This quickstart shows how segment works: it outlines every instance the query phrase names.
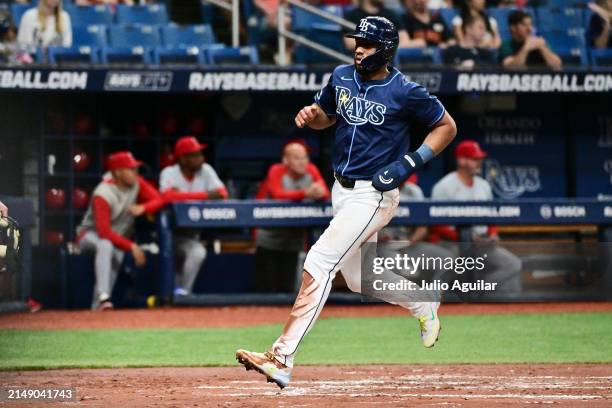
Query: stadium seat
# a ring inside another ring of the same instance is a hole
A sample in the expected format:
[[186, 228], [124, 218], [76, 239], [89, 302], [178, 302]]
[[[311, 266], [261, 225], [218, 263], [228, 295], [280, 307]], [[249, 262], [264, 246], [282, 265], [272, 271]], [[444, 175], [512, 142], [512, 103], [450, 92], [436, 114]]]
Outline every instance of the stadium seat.
[[[498, 26], [498, 30], [502, 41], [508, 41], [512, 38], [509, 30], [508, 17], [510, 13], [518, 9], [515, 8], [491, 8], [487, 10], [487, 11], [491, 17], [493, 17], [496, 21]], [[529, 8], [523, 8], [523, 10], [530, 14], [532, 18], [534, 26], [538, 29], [538, 25], [536, 19], [536, 15], [533, 9]]]
[[598, 49], [590, 48], [590, 60], [592, 65], [596, 67], [612, 67], [612, 49]]
[[70, 14], [72, 25], [81, 25], [100, 24], [111, 25], [113, 22], [113, 15], [109, 7], [105, 5], [87, 6], [77, 6], [64, 3], [64, 8]]
[[123, 46], [124, 47], [110, 47], [102, 49], [100, 55], [100, 62], [106, 64], [151, 64], [153, 61], [151, 48], [140, 46], [127, 47]]
[[99, 49], [96, 47], [87, 46], [83, 45], [84, 46], [74, 46], [69, 48], [59, 47], [49, 47], [47, 50], [47, 63], [54, 65], [85, 64], [95, 64], [99, 63]]
[[[299, 32], [307, 31], [311, 29], [318, 29], [331, 30], [340, 29], [339, 25], [324, 18], [297, 7], [291, 7], [292, 19], [292, 29]], [[342, 17], [342, 8], [338, 6], [323, 6], [320, 9], [338, 17]]]
[[551, 8], [562, 8], [581, 7], [585, 7], [587, 2], [588, 1], [582, 0], [548, 0], [547, 2], [547, 6]]
[[449, 29], [452, 29], [452, 21], [459, 13], [457, 9], [451, 8], [441, 8], [439, 9], [440, 15], [441, 17]]
[[394, 63], [399, 66], [422, 65], [437, 65], [441, 64], [441, 59], [440, 50], [435, 47], [429, 47], [427, 48], [402, 48], [397, 50]]
[[588, 57], [587, 52], [585, 47], [558, 47], [554, 49], [558, 56], [562, 59], [564, 67], [571, 66], [588, 66]]
[[116, 12], [116, 22], [120, 24], [166, 24], [169, 22], [165, 4], [152, 4], [150, 5], [136, 5], [134, 6], [118, 5]]
[[536, 9], [537, 21], [537, 26], [540, 31], [548, 31], [560, 28], [583, 28], [583, 15], [582, 10], [574, 8], [550, 9], [552, 8], [539, 7], [541, 8]]
[[163, 44], [168, 47], [176, 47], [180, 46], [199, 47], [201, 46], [215, 43], [215, 37], [210, 25], [199, 25], [179, 26], [175, 24], [169, 24], [169, 25], [162, 27], [162, 32]]
[[19, 26], [22, 15], [29, 9], [33, 7], [33, 5], [29, 4], [21, 4], [15, 3], [10, 6], [10, 8], [11, 14], [14, 22], [17, 27]]
[[[344, 46], [342, 39], [342, 30], [338, 25], [337, 27], [329, 26], [325, 28], [320, 27], [301, 32], [299, 33], [307, 38], [316, 39], [316, 42], [341, 53], [345, 53]], [[306, 64], [329, 63], [337, 63], [337, 60], [319, 52], [302, 45], [297, 45], [294, 54], [294, 62]]]
[[206, 49], [207, 59], [211, 64], [222, 65], [251, 64], [258, 64], [259, 60], [256, 48], [255, 47], [247, 46], [248, 47], [232, 48], [231, 47], [225, 48], [219, 48], [215, 47]]
[[134, 24], [136, 25], [119, 25], [111, 26], [109, 32], [110, 36], [109, 40], [110, 44], [114, 47], [150, 46], [152, 47], [160, 45], [160, 38], [159, 31], [157, 26]]
[[580, 28], [571, 28], [569, 29], [558, 29], [547, 31], [541, 31], [541, 35], [547, 40], [552, 49], [566, 49], [580, 47], [585, 47], [586, 43], [584, 29]]
[[190, 46], [186, 47], [156, 47], [153, 52], [154, 63], [160, 65], [202, 65], [206, 64], [206, 55], [205, 50], [195, 46]]
[[104, 47], [108, 45], [107, 34], [107, 28], [103, 25], [92, 24], [90, 25], [78, 25], [72, 27], [73, 39], [73, 46], [79, 46], [83, 45], [88, 46]]

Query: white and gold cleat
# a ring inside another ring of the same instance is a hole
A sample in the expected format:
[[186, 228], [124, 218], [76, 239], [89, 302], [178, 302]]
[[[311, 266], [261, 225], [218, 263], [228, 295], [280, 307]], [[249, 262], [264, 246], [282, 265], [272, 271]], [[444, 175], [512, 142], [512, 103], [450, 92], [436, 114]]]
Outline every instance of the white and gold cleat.
[[254, 370], [266, 376], [268, 382], [274, 382], [282, 389], [288, 385], [291, 375], [291, 368], [286, 366], [277, 360], [271, 352], [259, 353], [240, 349], [236, 351], [236, 358], [240, 364], [244, 365], [247, 370]]

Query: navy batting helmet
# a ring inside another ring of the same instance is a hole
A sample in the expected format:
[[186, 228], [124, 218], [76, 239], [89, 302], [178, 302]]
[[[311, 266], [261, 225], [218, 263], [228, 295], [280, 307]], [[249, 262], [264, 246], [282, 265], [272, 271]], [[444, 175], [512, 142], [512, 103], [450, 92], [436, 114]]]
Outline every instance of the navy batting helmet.
[[361, 19], [354, 32], [345, 36], [351, 38], [360, 39], [377, 44], [377, 51], [361, 60], [358, 70], [361, 73], [370, 73], [376, 71], [386, 64], [391, 62], [397, 49], [399, 42], [399, 38], [397, 30], [394, 24], [386, 18], [378, 16], [370, 16]]

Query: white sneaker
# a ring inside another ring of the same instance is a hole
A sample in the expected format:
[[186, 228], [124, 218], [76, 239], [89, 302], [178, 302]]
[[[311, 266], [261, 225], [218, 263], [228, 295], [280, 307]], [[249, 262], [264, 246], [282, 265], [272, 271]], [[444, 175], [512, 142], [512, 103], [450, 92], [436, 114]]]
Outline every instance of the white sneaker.
[[424, 347], [428, 348], [433, 347], [438, 339], [439, 333], [441, 329], [440, 321], [437, 315], [437, 310], [439, 306], [439, 302], [431, 302], [429, 308], [429, 313], [426, 315], [418, 318], [421, 333], [420, 333], [422, 342]]
[[186, 296], [190, 294], [190, 292], [186, 289], [178, 287], [174, 291], [174, 295], [177, 296]]
[[236, 351], [236, 357], [239, 363], [244, 365], [247, 371], [253, 369], [266, 376], [268, 382], [274, 382], [282, 389], [288, 385], [291, 375], [291, 368], [286, 366], [278, 361], [271, 352], [259, 353], [240, 349]]

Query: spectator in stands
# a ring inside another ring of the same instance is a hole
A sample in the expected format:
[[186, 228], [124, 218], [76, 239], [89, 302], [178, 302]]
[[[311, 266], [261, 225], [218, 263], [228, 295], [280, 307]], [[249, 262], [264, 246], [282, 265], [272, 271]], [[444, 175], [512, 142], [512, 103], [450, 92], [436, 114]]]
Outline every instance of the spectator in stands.
[[464, 34], [463, 29], [463, 21], [469, 17], [475, 18], [480, 17], [484, 20], [486, 27], [486, 33], [483, 46], [484, 48], [497, 49], [501, 46], [501, 38], [499, 34], [497, 21], [486, 12], [485, 5], [485, 0], [465, 0], [460, 7], [460, 13], [452, 20], [454, 36], [458, 43], [462, 43]]
[[439, 11], [432, 11], [427, 8], [427, 0], [404, 0], [406, 11], [403, 15], [403, 23], [408, 33], [409, 37], [414, 40], [421, 39], [425, 41], [427, 47], [445, 47], [452, 38], [452, 34], [441, 17]]
[[33, 62], [32, 57], [18, 45], [16, 40], [17, 36], [17, 30], [13, 22], [11, 14], [6, 10], [0, 10], [0, 63], [19, 64], [28, 64]]
[[521, 69], [535, 67], [546, 67], [556, 70], [561, 69], [562, 63], [560, 57], [551, 50], [544, 38], [533, 35], [534, 28], [531, 16], [527, 12], [520, 10], [516, 10], [509, 14], [508, 19], [509, 28], [512, 38], [503, 44], [499, 52], [499, 58], [504, 68]]
[[495, 55], [493, 51], [485, 47], [486, 27], [485, 20], [480, 16], [469, 16], [463, 19], [462, 30], [463, 35], [460, 43], [450, 47], [444, 51], [443, 58], [445, 64], [452, 65], [460, 69], [471, 69], [477, 66], [484, 66], [496, 64]]
[[611, 28], [612, 20], [612, 0], [599, 0], [595, 3], [589, 3], [588, 6], [593, 13], [590, 20], [587, 32], [587, 39], [589, 47], [598, 48], [612, 48], [612, 32]]
[[[344, 18], [356, 24], [365, 17], [374, 15], [384, 17], [391, 21], [395, 25], [398, 30], [399, 40], [399, 48], [416, 47], [423, 47], [427, 45], [424, 39], [411, 39], [402, 20], [399, 15], [392, 10], [384, 7], [384, 0], [358, 0], [358, 7], [344, 14]], [[352, 51], [355, 47], [355, 43], [354, 39], [343, 36], [344, 43], [347, 50]], [[346, 29], [345, 34], [352, 30]]]
[[[206, 163], [202, 150], [206, 148], [207, 144], [200, 144], [194, 136], [185, 136], [177, 140], [174, 149], [174, 156], [178, 163], [163, 169], [160, 175], [160, 188], [166, 202], [190, 200], [215, 200], [228, 198], [228, 193], [226, 188], [211, 165]], [[201, 240], [199, 231], [190, 229], [188, 230], [178, 230], [174, 232], [175, 253], [182, 259], [182, 265], [180, 273], [176, 275], [175, 286], [175, 295], [182, 296], [190, 294], [197, 276], [206, 257], [206, 250]]]
[[[295, 288], [295, 279], [297, 275], [297, 264], [299, 253], [304, 250], [306, 230], [297, 228], [274, 229], [270, 228], [259, 228], [256, 235], [256, 251], [254, 263], [253, 291], [258, 293], [273, 292], [293, 292]], [[309, 161], [309, 149], [304, 140], [294, 139], [285, 144], [282, 151], [282, 162], [271, 166], [265, 179], [261, 184], [257, 195], [257, 199], [269, 199], [298, 201], [307, 200], [329, 200], [330, 192], [317, 167]]]
[[[481, 148], [478, 143], [472, 140], [465, 140], [458, 144], [455, 150], [455, 155], [457, 163], [457, 170], [448, 174], [435, 184], [432, 190], [432, 200], [445, 201], [488, 201], [493, 199], [492, 191], [488, 182], [479, 176], [482, 166], [482, 161], [486, 154]], [[474, 244], [470, 252], [480, 256], [486, 254], [485, 269], [486, 277], [489, 282], [499, 282], [498, 290], [514, 292], [521, 290], [521, 262], [519, 258], [498, 244], [499, 238], [496, 227], [480, 225], [471, 227], [470, 237]], [[458, 231], [452, 226], [444, 225], [431, 228], [430, 240], [434, 242], [457, 242], [460, 238]], [[445, 245], [459, 255], [457, 245]]]
[[[276, 49], [277, 45], [278, 10], [282, 0], [253, 0], [253, 3], [260, 13], [263, 14], [259, 30], [260, 30], [261, 40], [269, 49]], [[293, 43], [290, 41], [286, 41], [286, 55], [290, 64], [293, 51]], [[288, 30], [291, 28], [291, 16], [289, 12], [285, 14], [284, 28]], [[278, 62], [278, 56], [276, 53], [273, 58], [277, 64]]]
[[40, 47], [58, 46], [69, 47], [72, 45], [72, 33], [71, 22], [69, 14], [63, 10], [61, 0], [40, 0], [38, 6], [28, 10], [23, 14], [19, 27], [17, 40], [20, 45], [32, 49]]
[[102, 181], [94, 190], [89, 208], [77, 230], [77, 244], [81, 250], [95, 252], [95, 272], [96, 280], [92, 305], [92, 310], [105, 310], [114, 308], [110, 298], [125, 252], [130, 252], [134, 259], [135, 265], [139, 267], [144, 265], [146, 261], [145, 254], [137, 244], [128, 238], [132, 231], [135, 218], [146, 213], [154, 213], [164, 205], [164, 199], [154, 187], [138, 175], [138, 167], [143, 163], [134, 158], [130, 152], [122, 151], [111, 154], [107, 161], [109, 173], [104, 176]]

